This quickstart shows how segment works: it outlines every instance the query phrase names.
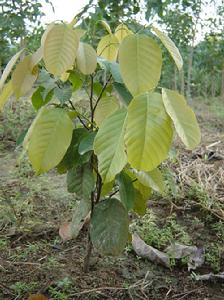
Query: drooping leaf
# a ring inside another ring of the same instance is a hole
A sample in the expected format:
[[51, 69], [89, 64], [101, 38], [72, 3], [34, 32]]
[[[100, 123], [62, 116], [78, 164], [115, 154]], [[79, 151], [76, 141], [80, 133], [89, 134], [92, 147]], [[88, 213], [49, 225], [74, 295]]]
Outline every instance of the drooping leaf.
[[111, 115], [102, 123], [100, 128], [95, 138], [94, 145], [94, 150], [98, 158], [99, 167], [99, 171], [102, 177], [104, 183], [112, 181], [115, 177], [123, 168], [127, 164], [127, 159], [125, 151], [124, 138], [125, 127], [125, 123], [127, 112], [125, 109], [122, 109], [117, 111]]
[[70, 225], [71, 229], [71, 234], [73, 238], [75, 238], [77, 237], [85, 222], [85, 220], [90, 212], [91, 208], [91, 201], [86, 199], [83, 199], [78, 202], [76, 202], [76, 204], [74, 208], [72, 220]]
[[175, 62], [179, 70], [181, 70], [183, 66], [183, 60], [178, 48], [176, 46], [172, 40], [165, 34], [157, 28], [153, 26], [152, 27], [153, 31], [155, 32], [157, 36], [161, 41], [169, 52], [171, 56]]
[[97, 60], [101, 68], [105, 70], [106, 72], [111, 73], [112, 76], [114, 81], [116, 82], [123, 83], [123, 80], [120, 73], [120, 68], [118, 63], [114, 61], [110, 61], [104, 58], [100, 57], [98, 57]]
[[132, 209], [134, 204], [135, 198], [135, 193], [133, 185], [132, 180], [126, 173], [122, 171], [117, 177], [116, 176], [118, 182], [119, 188], [120, 197], [121, 201], [128, 211]]
[[67, 186], [68, 192], [73, 193], [75, 193], [79, 198], [84, 199], [89, 199], [94, 188], [95, 182], [92, 170], [90, 168], [89, 164], [84, 164], [86, 165], [79, 165], [76, 167], [74, 167], [68, 171], [67, 176]]
[[178, 92], [166, 89], [162, 89], [162, 93], [164, 105], [167, 112], [171, 118], [174, 124], [176, 130], [183, 143], [186, 145], [187, 149], [192, 149], [196, 147], [200, 142], [201, 138], [200, 129], [195, 115], [192, 109], [188, 106], [184, 97], [180, 94]]
[[104, 20], [100, 20], [100, 21], [103, 26], [107, 31], [109, 34], [113, 34], [112, 33], [111, 29], [108, 23]]
[[97, 125], [98, 126], [100, 127], [103, 121], [114, 112], [119, 109], [119, 104], [115, 97], [113, 96], [109, 96], [107, 97], [103, 97], [99, 102], [97, 106], [94, 114], [94, 118]]
[[28, 131], [28, 129], [24, 130], [23, 130], [18, 137], [16, 141], [16, 146], [18, 146], [22, 145], [22, 144], [24, 141], [26, 135]]
[[154, 190], [160, 193], [163, 193], [164, 189], [164, 183], [162, 174], [159, 169], [157, 169], [157, 168], [153, 170], [148, 172], [133, 170], [133, 171], [140, 183], [144, 185], [145, 186], [150, 187]]
[[82, 155], [88, 152], [93, 150], [93, 145], [96, 134], [96, 132], [91, 132], [83, 138], [80, 142], [78, 150], [79, 154]]
[[26, 93], [30, 91], [33, 85], [37, 78], [38, 74], [38, 70], [37, 67], [33, 68], [32, 61], [32, 56], [28, 55], [30, 56], [26, 56], [23, 60], [18, 63], [12, 75], [12, 81], [13, 91], [17, 98], [18, 98], [25, 95]]
[[3, 87], [5, 82], [13, 68], [15, 64], [21, 55], [24, 50], [25, 49], [22, 49], [13, 56], [8, 63], [5, 68], [0, 79], [0, 92]]
[[3, 88], [0, 92], [0, 112], [1, 112], [5, 104], [13, 93], [12, 81], [10, 81], [6, 83]]
[[88, 199], [83, 199], [75, 202], [75, 207], [74, 205], [72, 220], [71, 222], [67, 222], [62, 224], [59, 229], [59, 234], [63, 241], [71, 240], [72, 239], [76, 239], [79, 234], [79, 233], [84, 225], [88, 219], [91, 207], [91, 201]]
[[102, 57], [108, 60], [109, 61], [116, 61], [118, 52], [119, 45], [119, 41], [117, 39], [112, 33], [101, 38], [97, 48], [97, 55]]
[[41, 47], [37, 49], [37, 51], [32, 54], [31, 59], [31, 66], [33, 67], [37, 65], [41, 60], [43, 57], [43, 48]]
[[125, 86], [124, 84], [119, 83], [115, 82], [114, 84], [113, 82], [113, 85], [120, 98], [122, 103], [127, 107], [131, 101], [133, 97], [132, 96]]
[[140, 191], [135, 189], [135, 199], [133, 208], [134, 212], [135, 212], [139, 215], [141, 216], [145, 214], [146, 213], [147, 205], [147, 200], [140, 192]]
[[36, 118], [30, 128], [27, 134], [27, 138], [25, 140], [25, 148], [27, 148], [29, 158], [36, 173], [40, 174], [49, 170], [53, 168], [61, 161], [67, 150], [70, 144], [72, 137], [73, 125], [65, 110], [58, 108], [53, 108], [43, 107], [39, 112]]
[[97, 250], [100, 254], [115, 256], [121, 254], [127, 242], [128, 238], [128, 224], [129, 226], [128, 214], [126, 210], [121, 202], [115, 198], [110, 198], [100, 202], [94, 207], [93, 214], [90, 225], [90, 234], [93, 245]]
[[124, 38], [128, 35], [133, 34], [128, 28], [125, 24], [121, 24], [117, 26], [115, 30], [115, 35], [120, 43], [121, 43]]
[[85, 75], [87, 75], [92, 74], [95, 70], [97, 66], [97, 56], [96, 52], [93, 48], [93, 47], [85, 43], [80, 42], [79, 45], [77, 53], [77, 59], [76, 57], [77, 62], [77, 66], [80, 71]]
[[54, 75], [61, 76], [65, 72], [73, 67], [75, 61], [77, 49], [78, 49], [79, 41], [78, 37], [76, 35], [75, 31], [65, 24], [55, 24], [49, 31], [46, 36], [43, 47], [44, 47], [44, 52], [43, 56], [46, 67], [48, 71]]
[[127, 124], [125, 136], [125, 142], [127, 150], [128, 161], [132, 167], [138, 170], [149, 171], [154, 169], [168, 156], [173, 134], [171, 120], [164, 108], [161, 95], [157, 93], [145, 93], [134, 98], [128, 106], [128, 111]]
[[127, 36], [122, 42], [119, 49], [119, 59], [121, 75], [125, 84], [133, 96], [135, 96], [144, 92], [154, 89], [157, 85], [161, 75], [162, 57], [161, 51], [159, 47], [153, 39], [145, 35], [136, 34], [132, 34]]

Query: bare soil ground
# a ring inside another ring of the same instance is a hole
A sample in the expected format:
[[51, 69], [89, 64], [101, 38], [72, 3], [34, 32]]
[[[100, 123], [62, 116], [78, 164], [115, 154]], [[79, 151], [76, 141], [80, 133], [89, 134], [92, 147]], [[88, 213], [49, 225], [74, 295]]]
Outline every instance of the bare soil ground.
[[[21, 157], [21, 163], [17, 160], [21, 153], [21, 149], [15, 151], [15, 142], [5, 138], [1, 141], [0, 160], [0, 300], [27, 299], [30, 294], [41, 293], [52, 299], [58, 300], [77, 299], [145, 299], [160, 300], [165, 299], [186, 300], [219, 300], [224, 299], [224, 281], [196, 281], [194, 277], [198, 274], [217, 273], [224, 272], [224, 125], [224, 121], [215, 114], [206, 115], [206, 110], [200, 106], [196, 109], [202, 129], [203, 139], [201, 145], [193, 152], [183, 150], [177, 140], [177, 150], [164, 167], [164, 171], [168, 165], [171, 169], [166, 178], [171, 187], [163, 198], [155, 194], [149, 202], [149, 209], [156, 217], [156, 223], [159, 229], [170, 228], [170, 216], [175, 214], [175, 221], [171, 234], [178, 241], [184, 237], [183, 232], [187, 233], [191, 244], [204, 247], [206, 252], [206, 262], [201, 268], [189, 272], [184, 262], [176, 263], [172, 268], [168, 269], [137, 257], [129, 245], [122, 256], [117, 258], [100, 257], [95, 251], [92, 256], [90, 269], [89, 273], [84, 273], [82, 269], [86, 249], [86, 236], [87, 231], [85, 227], [77, 239], [67, 242], [62, 242], [59, 237], [58, 230], [60, 223], [69, 220], [74, 202], [73, 195], [67, 193], [64, 176], [59, 176], [53, 172], [39, 177], [35, 177], [26, 159]], [[153, 233], [147, 231], [147, 223], [143, 222], [144, 234], [143, 238], [150, 239]], [[157, 239], [164, 239], [166, 244], [169, 238], [163, 230]], [[154, 240], [154, 246], [159, 242]]]

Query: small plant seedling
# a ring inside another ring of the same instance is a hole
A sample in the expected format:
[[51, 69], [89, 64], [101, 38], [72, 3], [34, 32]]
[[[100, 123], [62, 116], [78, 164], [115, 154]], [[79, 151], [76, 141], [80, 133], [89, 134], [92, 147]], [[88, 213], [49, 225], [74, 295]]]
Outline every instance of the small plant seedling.
[[[134, 211], [140, 215], [146, 212], [146, 202], [149, 198], [152, 190], [163, 193], [164, 187], [162, 175], [158, 167], [168, 157], [175, 131], [188, 149], [193, 149], [200, 141], [200, 131], [194, 112], [187, 104], [184, 96], [175, 91], [157, 87], [160, 79], [162, 66], [162, 50], [156, 41], [157, 37], [169, 51], [179, 70], [181, 71], [183, 62], [179, 51], [169, 37], [155, 27], [151, 27], [154, 38], [146, 34], [134, 33], [124, 24], [119, 24], [114, 32], [104, 23], [109, 33], [101, 38], [96, 51], [90, 44], [83, 42], [85, 32], [72, 23], [51, 23], [43, 34], [40, 47], [35, 53], [27, 55], [19, 61], [22, 51], [16, 54], [7, 65], [0, 80], [1, 91], [0, 98], [0, 110], [13, 94], [17, 99], [30, 92], [35, 82], [36, 88], [31, 98], [32, 104], [37, 111], [37, 115], [24, 138], [23, 146], [37, 176], [54, 168], [60, 173], [67, 173], [67, 183], [68, 191], [75, 194], [79, 200], [76, 204], [73, 218], [68, 231], [68, 237], [77, 236], [86, 217], [90, 215], [89, 245], [84, 265], [85, 270], [88, 270], [90, 253], [93, 245], [102, 255], [119, 255], [124, 249], [129, 237], [129, 211]], [[6, 80], [11, 72], [11, 80]]]

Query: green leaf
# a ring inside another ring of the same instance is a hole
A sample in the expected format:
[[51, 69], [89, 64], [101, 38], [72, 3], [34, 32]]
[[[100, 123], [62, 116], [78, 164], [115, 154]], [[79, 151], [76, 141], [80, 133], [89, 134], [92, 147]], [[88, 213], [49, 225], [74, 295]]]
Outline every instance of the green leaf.
[[173, 136], [172, 123], [164, 108], [161, 95], [157, 93], [145, 93], [134, 98], [128, 106], [127, 126], [125, 136], [125, 142], [127, 150], [128, 161], [132, 167], [138, 170], [150, 171], [156, 168], [168, 155]]
[[43, 95], [45, 92], [45, 88], [41, 86], [39, 86], [35, 92], [33, 94], [31, 98], [32, 104], [35, 109], [38, 110], [43, 106], [45, 105], [52, 99], [53, 95], [53, 90], [49, 91], [45, 99], [44, 100]]
[[81, 42], [80, 41], [79, 46], [77, 53], [77, 66], [80, 71], [85, 75], [87, 75], [92, 74], [95, 70], [97, 66], [97, 56], [96, 52], [93, 48], [93, 47], [87, 44]]
[[67, 176], [67, 186], [68, 192], [73, 193], [75, 193], [79, 198], [84, 199], [89, 199], [94, 188], [95, 184], [95, 182], [92, 170], [90, 168], [89, 164], [84, 164], [86, 165], [81, 165], [74, 167], [68, 171]]
[[79, 41], [78, 37], [76, 35], [75, 31], [65, 24], [55, 24], [49, 31], [46, 36], [44, 43], [43, 41], [44, 52], [43, 57], [46, 67], [48, 71], [56, 76], [60, 76], [68, 70], [73, 68], [75, 61], [77, 49], [78, 49]]
[[135, 198], [135, 193], [131, 177], [130, 177], [123, 171], [116, 177], [118, 182], [119, 188], [120, 197], [121, 201], [128, 211], [132, 209], [134, 204]]
[[20, 146], [24, 141], [26, 135], [28, 131], [28, 129], [24, 130], [23, 130], [18, 137], [16, 141], [16, 146]]
[[27, 148], [29, 158], [36, 173], [40, 174], [49, 170], [53, 168], [61, 161], [67, 150], [70, 144], [72, 137], [73, 125], [65, 110], [58, 108], [53, 108], [43, 107], [39, 112], [36, 118], [28, 131], [24, 147]]
[[116, 83], [113, 83], [114, 88], [120, 97], [122, 103], [126, 106], [128, 106], [131, 101], [133, 97], [132, 96], [126, 88], [124, 84], [119, 83], [115, 82]]
[[141, 192], [135, 189], [135, 200], [133, 210], [138, 214], [141, 216], [142, 216], [146, 213], [147, 205], [147, 200], [144, 196], [140, 193]]
[[12, 75], [12, 83], [14, 94], [15, 94], [17, 98], [19, 98], [29, 92], [37, 78], [38, 74], [38, 70], [37, 67], [33, 68], [32, 63], [31, 56], [29, 55], [30, 56], [26, 56], [23, 60], [18, 63]]
[[110, 72], [115, 82], [123, 83], [123, 80], [120, 73], [120, 68], [118, 63], [109, 61], [110, 60], [105, 59], [101, 57], [98, 57], [97, 60], [99, 64], [102, 69], [106, 70], [106, 72]]
[[15, 64], [21, 55], [24, 50], [25, 49], [22, 49], [13, 56], [8, 63], [5, 68], [0, 79], [0, 92], [3, 87], [5, 82], [13, 68]]
[[97, 48], [97, 55], [102, 57], [108, 60], [109, 61], [116, 61], [118, 52], [119, 45], [119, 41], [117, 39], [112, 33], [101, 38]]
[[99, 102], [97, 106], [94, 114], [94, 118], [96, 123], [98, 127], [100, 127], [103, 121], [113, 113], [117, 110], [119, 109], [119, 104], [116, 98], [112, 96], [107, 96], [109, 97], [103, 97]]
[[93, 245], [97, 250], [100, 254], [115, 256], [121, 254], [127, 242], [128, 238], [128, 227], [129, 225], [128, 214], [126, 210], [121, 202], [115, 198], [110, 198], [102, 201], [94, 207], [93, 214], [90, 225], [90, 234]]
[[108, 117], [102, 124], [95, 138], [94, 145], [94, 150], [98, 158], [98, 167], [104, 183], [112, 181], [115, 177], [123, 168], [127, 164], [127, 159], [125, 151], [124, 138], [125, 127], [125, 123], [127, 112], [125, 109], [122, 109], [117, 111]]
[[63, 158], [57, 167], [57, 171], [61, 174], [64, 173], [71, 168], [87, 162], [88, 161], [88, 157], [83, 155], [83, 156], [80, 155], [78, 151], [80, 141], [86, 136], [88, 135], [88, 131], [84, 128], [77, 128], [73, 130], [72, 139], [70, 144]]
[[154, 190], [160, 193], [163, 193], [164, 189], [164, 183], [162, 174], [159, 169], [155, 168], [157, 169], [151, 170], [153, 171], [148, 172], [133, 170], [133, 171], [140, 183], [144, 185], [145, 186], [150, 187]]
[[65, 86], [61, 88], [60, 88], [57, 86], [54, 90], [54, 94], [55, 96], [62, 104], [70, 100], [72, 96], [72, 89], [70, 85], [66, 85], [68, 86]]
[[136, 34], [132, 34], [127, 36], [122, 42], [119, 49], [119, 59], [121, 75], [125, 84], [133, 96], [135, 96], [144, 92], [154, 89], [157, 85], [161, 75], [162, 57], [161, 51], [159, 47], [152, 38], [145, 35]]
[[152, 27], [153, 31], [155, 32], [157, 36], [161, 41], [169, 52], [171, 56], [175, 62], [179, 70], [181, 70], [183, 66], [183, 60], [178, 48], [176, 46], [172, 40], [165, 34], [157, 28], [153, 26]]
[[80, 155], [82, 155], [88, 152], [93, 150], [93, 145], [96, 134], [96, 132], [90, 132], [89, 134], [82, 139], [79, 145], [78, 151]]
[[112, 191], [114, 184], [114, 179], [113, 181], [103, 184], [101, 191], [101, 197], [108, 195], [110, 191], [111, 192]]
[[69, 80], [72, 84], [73, 88], [73, 92], [81, 88], [83, 83], [82, 82], [82, 81], [78, 73], [73, 71], [71, 72], [70, 73]]
[[178, 93], [178, 92], [166, 89], [162, 89], [162, 93], [164, 105], [167, 112], [171, 118], [174, 124], [176, 130], [183, 143], [186, 145], [187, 149], [192, 149], [196, 147], [200, 142], [201, 138], [200, 129], [195, 115], [192, 109], [188, 106], [184, 97]]
[[5, 84], [1, 92], [0, 93], [0, 110], [1, 112], [5, 104], [13, 93], [13, 90], [12, 83], [10, 80], [9, 82]]

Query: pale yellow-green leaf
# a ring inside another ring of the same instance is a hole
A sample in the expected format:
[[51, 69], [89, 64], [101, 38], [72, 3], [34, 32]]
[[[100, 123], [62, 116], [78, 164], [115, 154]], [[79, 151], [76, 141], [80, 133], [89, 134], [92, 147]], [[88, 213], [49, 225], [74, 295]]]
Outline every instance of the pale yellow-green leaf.
[[40, 173], [46, 172], [55, 167], [61, 161], [67, 150], [70, 144], [72, 138], [73, 126], [72, 121], [64, 110], [59, 108], [55, 108], [43, 107], [39, 112], [34, 123], [30, 132], [28, 132], [28, 140], [26, 140], [25, 145], [27, 149], [29, 158], [33, 167], [37, 174], [42, 174]]
[[133, 171], [140, 183], [147, 187], [149, 187], [156, 191], [160, 193], [163, 193], [164, 189], [164, 184], [163, 177], [161, 171], [157, 168], [153, 170], [148, 172], [133, 170]]
[[113, 34], [112, 33], [111, 29], [109, 25], [106, 21], [102, 20], [100, 21], [103, 26], [107, 31], [109, 34]]
[[75, 60], [79, 42], [78, 36], [77, 38], [75, 31], [65, 24], [55, 24], [49, 31], [45, 39], [44, 46], [44, 52], [43, 56], [46, 67], [49, 72], [57, 76], [61, 76], [65, 72], [73, 67]]
[[101, 197], [106, 196], [112, 191], [114, 184], [114, 180], [112, 181], [102, 185], [101, 193]]
[[121, 24], [117, 26], [115, 30], [115, 35], [120, 43], [121, 43], [123, 39], [127, 36], [131, 34], [133, 34], [132, 31], [131, 32], [125, 24]]
[[110, 96], [106, 97], [103, 97], [99, 102], [95, 111], [94, 116], [95, 121], [98, 127], [100, 127], [103, 121], [110, 115], [119, 108], [119, 104], [117, 100], [114, 96]]
[[74, 30], [78, 38], [79, 39], [83, 37], [85, 34], [86, 32], [87, 31], [80, 28], [75, 28]]
[[126, 37], [122, 42], [119, 49], [119, 59], [121, 75], [125, 84], [133, 96], [135, 96], [144, 92], [154, 89], [157, 85], [161, 75], [162, 57], [161, 49], [159, 47], [153, 39], [145, 35], [139, 34], [131, 34]]
[[52, 22], [52, 23], [49, 24], [46, 28], [41, 38], [41, 45], [43, 48], [46, 40], [46, 38], [51, 29], [53, 29], [53, 28], [56, 24]]
[[104, 184], [112, 181], [115, 177], [123, 168], [127, 164], [127, 159], [125, 151], [124, 138], [125, 124], [127, 111], [124, 108], [115, 112], [107, 118], [105, 120], [102, 124], [95, 138], [94, 145], [94, 151], [98, 158], [98, 163], [99, 171], [102, 177]]
[[113, 34], [109, 34], [109, 35], [104, 36], [100, 41], [97, 48], [97, 55], [102, 57], [110, 61], [116, 61], [118, 53], [119, 43], [118, 39]]
[[70, 75], [70, 73], [66, 72], [65, 72], [61, 75], [60, 79], [61, 81], [66, 82], [68, 79]]
[[178, 48], [176, 46], [172, 40], [165, 34], [157, 28], [153, 26], [152, 27], [153, 31], [155, 32], [157, 36], [161, 41], [169, 52], [176, 64], [179, 70], [181, 70], [183, 66], [183, 60]]
[[0, 79], [0, 90], [2, 89], [4, 84], [6, 80], [13, 68], [15, 64], [24, 50], [25, 49], [22, 49], [13, 56], [8, 63], [5, 68]]
[[171, 118], [174, 124], [176, 130], [183, 143], [186, 145], [187, 149], [192, 149], [196, 147], [200, 143], [201, 137], [200, 129], [195, 115], [193, 111], [187, 104], [185, 99], [183, 95], [179, 94], [177, 91], [173, 91], [168, 89], [162, 89], [162, 93], [164, 105], [167, 112]]
[[85, 75], [87, 75], [92, 74], [95, 70], [97, 66], [97, 56], [96, 52], [93, 48], [93, 47], [85, 43], [80, 42], [79, 44], [79, 48], [78, 48], [76, 60], [78, 69]]
[[5, 84], [3, 88], [0, 92], [0, 111], [2, 110], [5, 104], [9, 98], [13, 93], [12, 83], [10, 80], [9, 82]]
[[37, 65], [41, 60], [43, 57], [43, 48], [41, 47], [37, 49], [37, 51], [32, 54], [31, 59], [31, 68], [33, 65], [33, 67]]
[[18, 63], [13, 73], [12, 74], [12, 81], [13, 91], [16, 97], [18, 98], [25, 95], [26, 93], [30, 91], [33, 85], [37, 78], [38, 74], [38, 70], [37, 67], [33, 68], [32, 60], [32, 56], [31, 55], [27, 56], [23, 59], [23, 60]]
[[171, 120], [164, 108], [162, 98], [159, 93], [145, 93], [134, 98], [128, 106], [128, 111], [127, 124], [125, 136], [125, 142], [127, 150], [128, 161], [132, 167], [138, 170], [149, 171], [154, 169], [167, 157], [172, 140], [173, 133]]

